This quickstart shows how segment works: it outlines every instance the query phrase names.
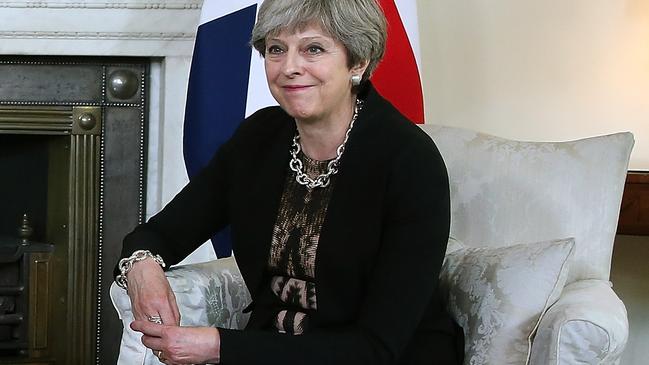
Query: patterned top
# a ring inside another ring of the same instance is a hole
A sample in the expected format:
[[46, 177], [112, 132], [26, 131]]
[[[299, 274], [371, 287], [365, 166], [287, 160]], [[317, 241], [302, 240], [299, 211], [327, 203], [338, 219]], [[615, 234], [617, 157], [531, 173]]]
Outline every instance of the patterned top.
[[[284, 305], [277, 313], [274, 325], [279, 332], [297, 335], [304, 333], [308, 328], [308, 311], [317, 309], [315, 278], [316, 253], [323, 221], [325, 217], [336, 175], [331, 177], [330, 184], [324, 188], [310, 189], [296, 182], [294, 172], [289, 170], [282, 195], [277, 220], [274, 227], [270, 254], [268, 263], [272, 277], [271, 282], [272, 291]], [[317, 161], [309, 158], [301, 152], [298, 156], [303, 163], [305, 173], [313, 178], [327, 171], [328, 161]]]

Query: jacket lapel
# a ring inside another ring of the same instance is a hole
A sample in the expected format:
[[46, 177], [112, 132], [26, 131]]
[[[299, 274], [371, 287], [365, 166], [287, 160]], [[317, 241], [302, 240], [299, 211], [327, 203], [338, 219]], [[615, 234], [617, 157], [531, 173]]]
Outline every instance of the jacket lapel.
[[354, 219], [360, 217], [354, 217], [352, 212], [355, 202], [364, 191], [368, 177], [368, 171], [379, 156], [377, 152], [382, 150], [371, 145], [377, 143], [376, 132], [381, 126], [380, 113], [384, 110], [385, 100], [377, 93], [370, 83], [360, 97], [366, 102], [360, 113], [354, 127], [350, 133], [350, 137], [341, 158], [339, 171], [336, 176], [336, 180], [321, 233], [320, 242], [325, 241], [327, 246], [332, 244], [328, 241], [338, 242], [344, 230], [342, 227], [352, 227]]
[[370, 239], [357, 241], [351, 238], [359, 236], [357, 231], [368, 219], [363, 215], [374, 205], [375, 187], [382, 185], [378, 180], [367, 185], [367, 179], [374, 179], [383, 164], [380, 160], [383, 149], [373, 144], [381, 143], [377, 135], [381, 127], [381, 116], [386, 102], [370, 86], [362, 97], [366, 102], [352, 130], [341, 160], [334, 187], [320, 235], [316, 258], [316, 283], [318, 298], [319, 319], [327, 321], [326, 315], [335, 315], [327, 309], [337, 307], [331, 300], [340, 297], [340, 280], [347, 280], [339, 275], [345, 270], [360, 271], [361, 267], [347, 268], [340, 267], [341, 262], [352, 252], [372, 248], [364, 246]]

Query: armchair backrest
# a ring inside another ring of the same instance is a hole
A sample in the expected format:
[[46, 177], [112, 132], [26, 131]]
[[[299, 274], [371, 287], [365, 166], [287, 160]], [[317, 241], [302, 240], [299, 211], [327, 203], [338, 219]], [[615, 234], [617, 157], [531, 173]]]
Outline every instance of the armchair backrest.
[[567, 283], [582, 279], [595, 279], [608, 280], [614, 239], [629, 158], [634, 141], [631, 133], [620, 133], [566, 142], [525, 142], [509, 140], [458, 128], [423, 124], [422, 129], [432, 137], [442, 154], [448, 170], [451, 188], [451, 235], [469, 246], [505, 246], [517, 243], [528, 243], [570, 237], [575, 237], [575, 252]]

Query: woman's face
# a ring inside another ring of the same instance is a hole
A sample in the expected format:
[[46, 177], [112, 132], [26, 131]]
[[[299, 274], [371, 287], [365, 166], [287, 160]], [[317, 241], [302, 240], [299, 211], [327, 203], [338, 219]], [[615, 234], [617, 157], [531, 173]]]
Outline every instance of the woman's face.
[[352, 109], [351, 88], [350, 76], [354, 73], [362, 74], [363, 68], [356, 67], [350, 70], [347, 61], [346, 50], [342, 43], [329, 35], [316, 23], [292, 33], [284, 31], [277, 35], [266, 37], [265, 65], [267, 80], [271, 93], [286, 112], [298, 120], [306, 122], [314, 122], [330, 120], [348, 115]]

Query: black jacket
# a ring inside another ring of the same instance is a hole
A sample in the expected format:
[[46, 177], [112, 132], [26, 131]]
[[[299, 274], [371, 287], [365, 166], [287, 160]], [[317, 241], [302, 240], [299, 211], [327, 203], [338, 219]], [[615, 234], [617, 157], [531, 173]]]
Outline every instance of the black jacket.
[[446, 168], [434, 143], [420, 128], [410, 122], [368, 85], [361, 94], [365, 104], [351, 133], [343, 155], [321, 233], [316, 258], [316, 283], [318, 310], [309, 314], [309, 333], [299, 336], [284, 335], [265, 330], [274, 314], [266, 269], [274, 225], [290, 159], [289, 150], [296, 129], [294, 120], [279, 107], [264, 108], [246, 119], [227, 143], [222, 146], [208, 166], [196, 177], [160, 212], [125, 238], [122, 256], [127, 256], [137, 249], [148, 249], [159, 254], [169, 263], [178, 262], [217, 231], [230, 224], [235, 257], [253, 300], [251, 318], [245, 331], [221, 329], [221, 359], [223, 364], [373, 364], [456, 364], [455, 353], [459, 346], [457, 328], [445, 312], [437, 292], [438, 273], [443, 260], [449, 229], [449, 189]]

